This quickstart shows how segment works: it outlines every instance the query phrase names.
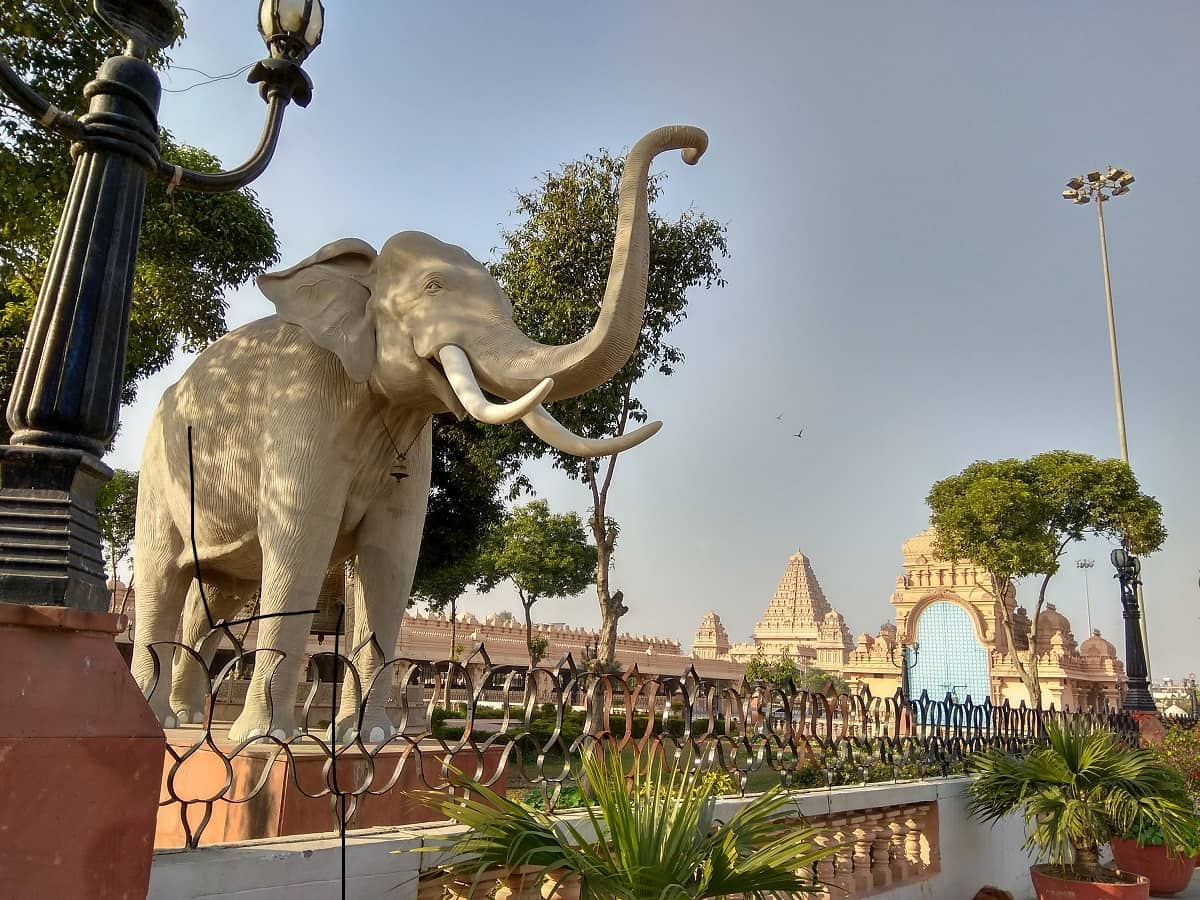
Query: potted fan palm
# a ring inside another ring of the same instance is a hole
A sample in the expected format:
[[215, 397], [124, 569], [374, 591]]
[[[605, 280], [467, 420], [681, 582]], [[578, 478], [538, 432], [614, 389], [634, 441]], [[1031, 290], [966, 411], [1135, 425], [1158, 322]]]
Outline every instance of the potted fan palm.
[[[1188, 841], [1182, 843], [1169, 841], [1162, 831], [1151, 823], [1139, 821], [1129, 830], [1111, 841], [1114, 859], [1122, 869], [1149, 877], [1151, 896], [1171, 896], [1180, 891], [1189, 883], [1195, 867], [1200, 864], [1200, 818], [1197, 818]], [[1146, 748], [1164, 766], [1178, 774], [1187, 791], [1194, 808], [1200, 809], [1200, 726], [1173, 724]]]
[[1139, 823], [1158, 828], [1170, 843], [1185, 843], [1194, 824], [1194, 814], [1178, 776], [1158, 762], [1148, 751], [1125, 748], [1112, 733], [1087, 724], [1050, 722], [1046, 728], [1046, 743], [1019, 757], [995, 749], [979, 756], [973, 765], [977, 778], [969, 789], [971, 814], [989, 823], [1019, 812], [1026, 823], [1026, 848], [1036, 850], [1045, 863], [1031, 867], [1031, 876], [1039, 900], [1090, 900], [1149, 897], [1149, 884], [1146, 877], [1100, 866], [1099, 847]]
[[493, 871], [546, 874], [561, 897], [578, 890], [578, 897], [605, 900], [658, 900], [662, 898], [713, 898], [734, 895], [761, 898], [820, 893], [824, 888], [811, 878], [812, 865], [838, 848], [816, 844], [814, 831], [797, 822], [798, 815], [778, 786], [740, 806], [724, 823], [715, 819], [715, 780], [690, 766], [667, 767], [659, 755], [652, 755], [628, 777], [620, 752], [591, 749], [582, 755], [582, 770], [589, 788], [581, 818], [563, 818], [506, 798], [469, 778], [459, 777], [469, 798], [425, 790], [418, 797], [427, 805], [470, 830], [434, 851], [450, 850], [459, 861], [447, 866], [451, 879], [477, 882]]
[[1147, 876], [1150, 895], [1156, 897], [1171, 897], [1187, 887], [1200, 860], [1200, 819], [1194, 818], [1185, 843], [1180, 843], [1179, 835], [1174, 842], [1168, 840], [1162, 829], [1149, 822], [1136, 821], [1133, 827], [1120, 836], [1115, 835], [1109, 840], [1115, 863], [1124, 871]]

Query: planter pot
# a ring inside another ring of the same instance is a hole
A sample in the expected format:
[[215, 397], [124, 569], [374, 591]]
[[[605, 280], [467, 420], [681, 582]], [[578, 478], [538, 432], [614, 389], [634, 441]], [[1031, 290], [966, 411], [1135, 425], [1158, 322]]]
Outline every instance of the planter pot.
[[1102, 883], [1071, 880], [1060, 877], [1056, 874], [1059, 867], [1050, 865], [1035, 865], [1029, 870], [1038, 900], [1149, 900], [1149, 881], [1145, 876], [1129, 874], [1130, 883]]
[[1114, 837], [1110, 842], [1115, 861], [1121, 870], [1141, 874], [1149, 879], [1150, 895], [1157, 897], [1170, 897], [1187, 887], [1196, 867], [1200, 862], [1200, 857], [1171, 856], [1163, 846], [1139, 846], [1136, 841]]

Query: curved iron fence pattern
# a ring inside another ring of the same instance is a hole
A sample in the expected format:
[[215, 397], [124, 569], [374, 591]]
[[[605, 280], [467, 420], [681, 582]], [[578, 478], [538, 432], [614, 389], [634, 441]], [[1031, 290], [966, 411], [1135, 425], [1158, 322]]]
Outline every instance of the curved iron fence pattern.
[[[172, 641], [151, 646], [158, 664], [172, 655], [176, 666], [202, 667], [208, 688], [203, 722], [170, 730], [160, 806], [181, 824], [184, 846], [197, 847], [222, 804], [247, 804], [260, 796], [286, 763], [287, 790], [329, 803], [327, 830], [344, 831], [361, 803], [413, 787], [451, 791], [455, 770], [509, 790], [520, 788], [551, 809], [578, 783], [580, 750], [589, 741], [604, 740], [627, 754], [632, 766], [648, 751], [726, 775], [739, 793], [775, 781], [789, 788], [948, 775], [962, 770], [971, 755], [992, 746], [1018, 751], [1042, 739], [1047, 719], [1069, 717], [1097, 723], [1136, 745], [1139, 727], [1129, 715], [1111, 711], [1081, 712], [933, 698], [874, 697], [868, 692], [828, 696], [799, 690], [795, 684], [717, 684], [701, 678], [694, 668], [670, 677], [640, 673], [636, 666], [620, 674], [591, 674], [568, 656], [555, 665], [526, 669], [493, 665], [483, 645], [463, 660], [388, 659], [365, 684], [351, 659], [363, 659], [360, 646], [347, 655], [333, 652], [312, 654], [298, 697], [295, 734], [228, 741], [228, 722], [238, 710], [247, 672], [269, 651], [244, 650], [231, 630], [218, 623], [222, 643], [233, 650], [233, 659], [211, 669], [197, 650]], [[163, 678], [150, 685], [148, 696], [171, 689]], [[392, 726], [379, 727], [383, 710]]]

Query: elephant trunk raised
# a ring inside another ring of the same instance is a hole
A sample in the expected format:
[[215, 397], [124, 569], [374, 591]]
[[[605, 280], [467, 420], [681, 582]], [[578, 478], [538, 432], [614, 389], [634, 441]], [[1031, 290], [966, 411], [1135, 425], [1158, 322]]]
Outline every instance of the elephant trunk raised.
[[648, 179], [650, 163], [657, 154], [673, 149], [682, 149], [684, 162], [695, 165], [707, 147], [708, 139], [703, 130], [690, 126], [665, 126], [648, 133], [635, 144], [625, 161], [620, 184], [616, 235], [605, 294], [597, 322], [585, 337], [563, 346], [538, 344], [509, 323], [489, 337], [487, 350], [479, 348], [470, 353], [474, 370], [484, 387], [506, 397], [517, 397], [538, 388], [543, 379], [551, 378], [555, 383], [544, 398], [548, 402], [581, 394], [611, 379], [632, 355], [641, 330], [645, 308], [649, 262]]

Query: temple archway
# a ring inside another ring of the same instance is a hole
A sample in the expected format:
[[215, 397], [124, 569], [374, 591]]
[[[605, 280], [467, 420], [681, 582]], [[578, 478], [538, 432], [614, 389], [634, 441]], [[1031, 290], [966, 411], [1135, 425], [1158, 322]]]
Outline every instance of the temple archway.
[[988, 651], [979, 641], [971, 614], [961, 604], [948, 600], [937, 600], [927, 605], [920, 611], [916, 624], [916, 633], [919, 649], [915, 662], [909, 657], [909, 697], [917, 698], [926, 690], [931, 700], [941, 701], [949, 692], [959, 703], [969, 698], [978, 705], [990, 697], [990, 668]]

